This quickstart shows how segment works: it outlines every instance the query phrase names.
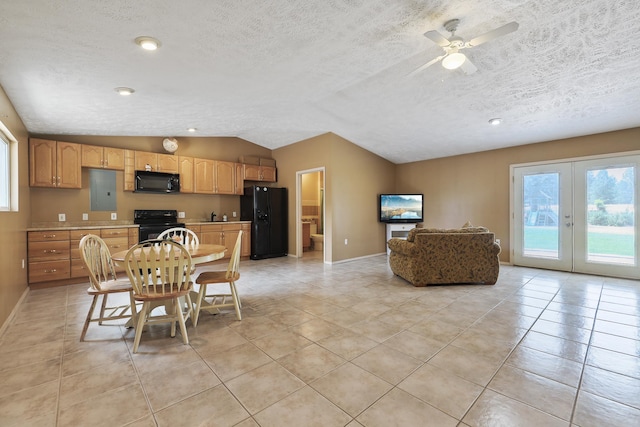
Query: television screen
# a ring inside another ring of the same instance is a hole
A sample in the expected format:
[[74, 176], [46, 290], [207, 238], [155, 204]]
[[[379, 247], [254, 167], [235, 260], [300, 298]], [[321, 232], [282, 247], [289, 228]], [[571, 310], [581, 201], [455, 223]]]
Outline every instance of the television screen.
[[412, 223], [423, 222], [423, 194], [381, 194], [379, 197], [379, 221], [386, 223]]

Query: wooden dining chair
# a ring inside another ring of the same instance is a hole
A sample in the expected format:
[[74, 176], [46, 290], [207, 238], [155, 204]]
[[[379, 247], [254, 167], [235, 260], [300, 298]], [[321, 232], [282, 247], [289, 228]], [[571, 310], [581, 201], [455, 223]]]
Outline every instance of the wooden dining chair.
[[[137, 353], [144, 325], [158, 323], [171, 323], [171, 337], [175, 337], [176, 329], [176, 323], [179, 324], [184, 344], [189, 344], [185, 321], [192, 316], [193, 306], [190, 295], [193, 285], [190, 279], [192, 260], [186, 247], [169, 239], [156, 239], [142, 242], [130, 248], [125, 257], [125, 269], [133, 287], [133, 296], [135, 300], [143, 303], [136, 327], [133, 352]], [[153, 314], [154, 308], [164, 302], [164, 313]], [[187, 303], [182, 305], [179, 298], [185, 298]]]
[[[240, 278], [239, 268], [242, 234], [240, 230], [226, 271], [207, 271], [203, 272], [197, 277], [196, 282], [199, 286], [198, 296], [193, 320], [193, 324], [197, 325], [201, 309], [202, 310], [210, 311], [228, 307], [234, 307], [236, 314], [237, 320], [241, 320], [241, 303], [237, 293], [235, 282]], [[229, 293], [207, 293], [208, 286], [213, 285], [224, 284], [227, 283], [230, 289]]]
[[199, 239], [196, 233], [188, 228], [180, 227], [175, 227], [166, 230], [159, 234], [157, 238], [162, 239], [168, 238], [188, 247], [193, 247], [199, 245]]
[[[137, 311], [135, 301], [133, 297], [133, 287], [128, 278], [118, 279], [108, 246], [100, 236], [89, 234], [80, 239], [79, 246], [82, 260], [87, 269], [89, 277], [89, 287], [86, 292], [93, 297], [80, 337], [80, 341], [84, 341], [90, 322], [98, 322], [101, 326], [104, 321], [123, 319], [131, 319], [134, 326], [137, 319]], [[129, 293], [129, 303], [112, 306], [108, 306], [108, 295], [118, 293]], [[100, 295], [102, 299], [98, 317], [93, 317], [96, 305]]]

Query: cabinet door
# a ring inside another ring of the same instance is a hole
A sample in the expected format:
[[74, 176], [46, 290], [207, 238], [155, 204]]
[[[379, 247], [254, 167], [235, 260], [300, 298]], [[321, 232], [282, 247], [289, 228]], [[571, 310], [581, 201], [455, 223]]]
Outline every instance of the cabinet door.
[[241, 255], [243, 257], [247, 257], [251, 255], [251, 224], [242, 224], [241, 228], [243, 232], [242, 240]]
[[178, 173], [178, 156], [171, 155], [167, 154], [157, 154], [157, 171], [161, 172], [170, 173]]
[[276, 169], [275, 167], [265, 166], [261, 166], [261, 171], [260, 176], [262, 181], [271, 182], [276, 182]]
[[81, 163], [82, 167], [97, 168], [102, 168], [104, 165], [103, 153], [104, 149], [100, 146], [95, 146], [82, 144], [81, 151], [82, 158]]
[[194, 193], [213, 194], [214, 192], [214, 160], [200, 159], [196, 158], [194, 161]]
[[113, 148], [109, 147], [104, 147], [103, 158], [103, 167], [108, 169], [119, 170], [124, 170], [124, 166], [125, 158], [124, 149]]
[[223, 245], [223, 236], [222, 225], [218, 224], [213, 225], [201, 225], [201, 232], [200, 243], [207, 244], [212, 244]]
[[135, 187], [135, 152], [132, 150], [124, 150], [124, 191], [134, 191]]
[[255, 181], [260, 181], [260, 166], [256, 165], [244, 164], [243, 167], [243, 172], [244, 180]]
[[30, 156], [30, 186], [37, 187], [55, 187], [56, 183], [56, 142], [54, 141], [33, 138], [29, 140]]
[[194, 160], [192, 157], [178, 156], [178, 163], [180, 179], [180, 192], [185, 193], [194, 193]]
[[244, 193], [244, 188], [243, 169], [243, 165], [239, 163], [235, 163], [234, 165], [235, 169], [235, 193], [233, 194], [239, 195], [243, 195]]
[[236, 241], [240, 231], [239, 229], [234, 230], [224, 230], [224, 244], [226, 248], [225, 254], [224, 258], [227, 259], [231, 257]]
[[235, 178], [235, 170], [233, 162], [219, 161], [215, 161], [214, 165], [215, 169], [215, 192], [218, 194], [235, 194], [235, 184], [234, 186]]
[[81, 188], [81, 144], [62, 142], [58, 141], [56, 145], [57, 147], [57, 153], [56, 157], [57, 161], [57, 187], [62, 188]]
[[147, 165], [151, 166], [151, 171], [157, 171], [157, 153], [145, 152], [139, 151], [135, 151], [135, 170], [146, 170]]

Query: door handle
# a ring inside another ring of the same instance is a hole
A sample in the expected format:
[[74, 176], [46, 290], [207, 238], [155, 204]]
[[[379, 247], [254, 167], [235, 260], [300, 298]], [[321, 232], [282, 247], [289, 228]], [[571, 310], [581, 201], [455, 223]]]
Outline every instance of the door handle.
[[567, 222], [564, 224], [568, 227], [571, 227], [573, 224], [571, 222]]

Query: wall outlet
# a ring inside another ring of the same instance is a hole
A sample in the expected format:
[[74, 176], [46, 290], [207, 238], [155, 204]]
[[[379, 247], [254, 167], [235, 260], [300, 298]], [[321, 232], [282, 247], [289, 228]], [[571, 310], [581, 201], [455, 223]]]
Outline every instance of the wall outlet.
[[82, 215], [82, 219], [83, 221], [87, 221], [89, 219], [88, 217], [88, 213], [83, 213]]
[[499, 246], [501, 244], [501, 240], [499, 239], [495, 239], [495, 241]]
[[237, 212], [235, 211], [232, 212], [232, 217], [235, 217], [233, 218], [237, 217]]
[[185, 218], [185, 212], [181, 212], [183, 211], [179, 212], [178, 213], [178, 218]]
[[344, 243], [346, 245], [348, 245], [348, 239], [345, 238]]
[[63, 213], [59, 213], [58, 215], [58, 219], [61, 223], [62, 222], [66, 221], [66, 215]]
[[117, 213], [113, 212], [115, 213], [111, 213], [111, 220], [117, 220]]

